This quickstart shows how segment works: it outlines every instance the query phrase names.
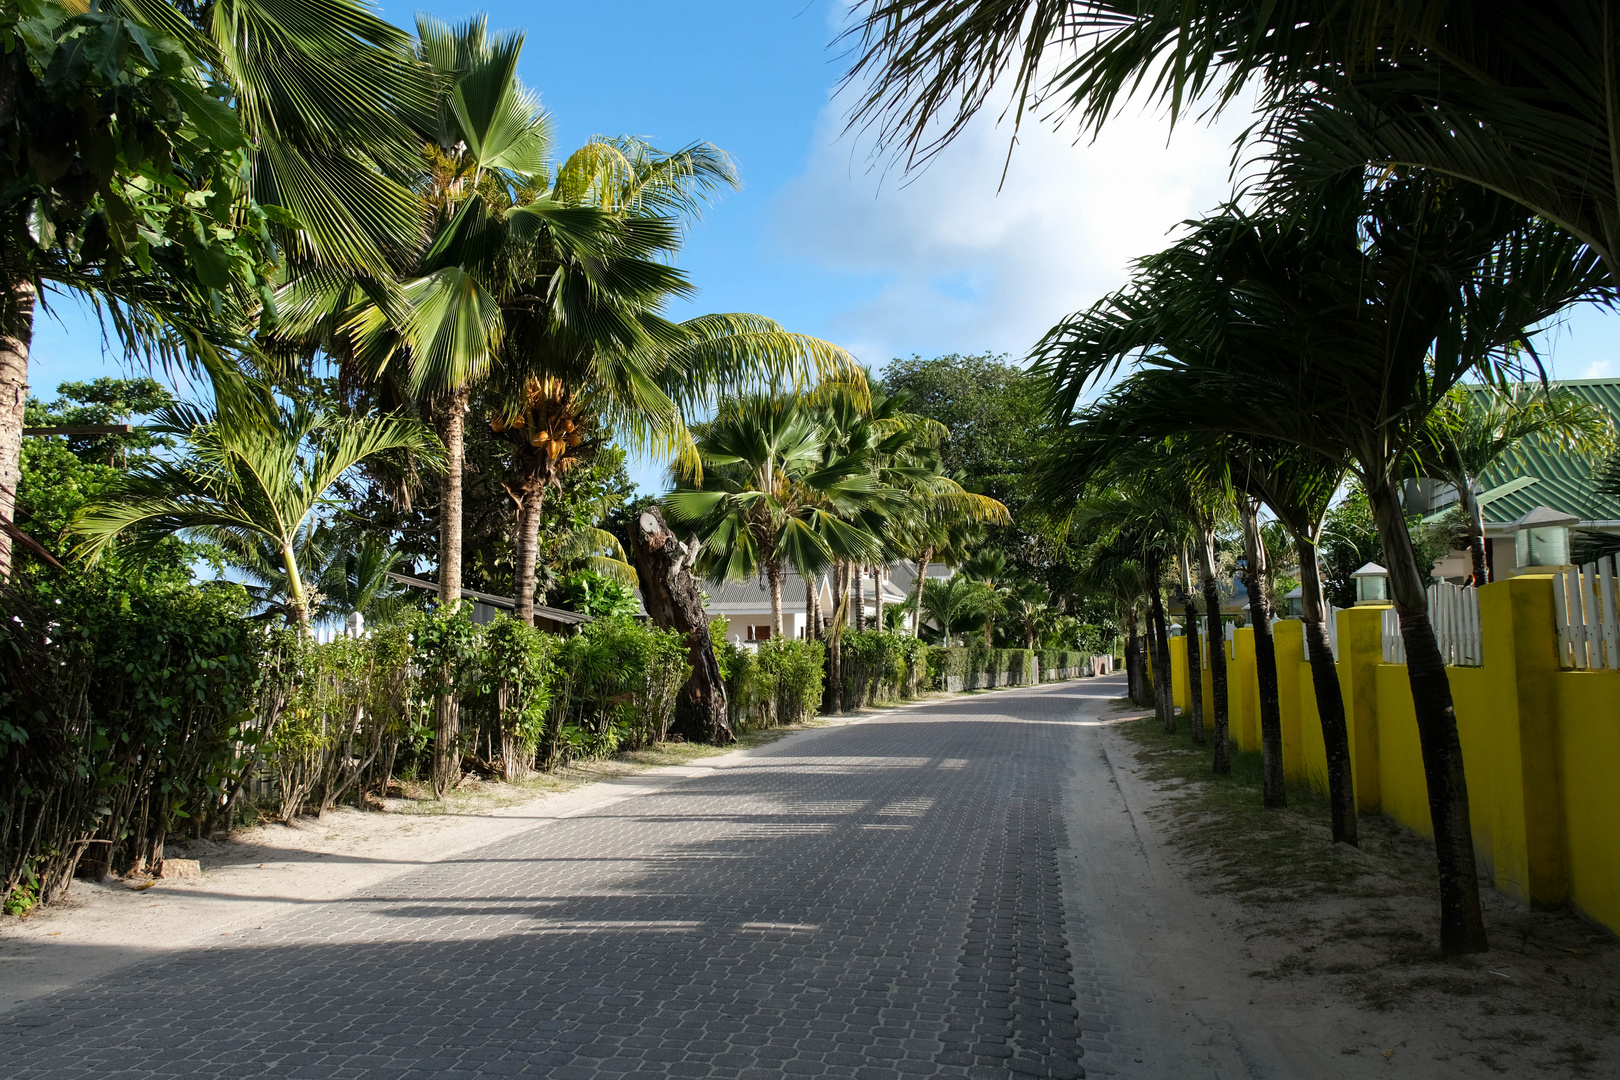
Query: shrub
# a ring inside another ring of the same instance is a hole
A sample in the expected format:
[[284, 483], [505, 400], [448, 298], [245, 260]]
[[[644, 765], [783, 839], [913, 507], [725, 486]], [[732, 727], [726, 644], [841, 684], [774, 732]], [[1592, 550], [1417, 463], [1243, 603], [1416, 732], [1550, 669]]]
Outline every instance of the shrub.
[[[1033, 683], [1035, 655], [1028, 649], [988, 649], [980, 645], [954, 647], [931, 647], [928, 651], [928, 678], [935, 689], [970, 689], [983, 687]], [[959, 680], [954, 688], [950, 680]]]
[[880, 704], [894, 699], [914, 696], [920, 687], [927, 645], [919, 639], [889, 631], [846, 631], [841, 638], [841, 670], [845, 708]]
[[248, 760], [242, 751], [260, 739], [252, 708], [257, 648], [244, 618], [248, 597], [238, 586], [200, 587], [169, 582], [151, 585], [94, 574], [32, 587], [20, 581], [0, 593], [0, 862], [5, 906], [14, 910], [58, 897], [82, 860], [94, 871], [147, 866], [161, 859], [165, 834], [185, 822], [197, 833], [226, 826]]
[[564, 640], [556, 652], [556, 673], [543, 762], [548, 769], [563, 761], [609, 754], [621, 748], [635, 749], [665, 738], [677, 695], [690, 673], [684, 634], [643, 625], [629, 618], [609, 618], [584, 624], [578, 633]]
[[728, 719], [735, 731], [743, 731], [782, 724], [800, 723], [814, 716], [823, 692], [825, 647], [820, 643], [783, 638], [771, 638], [750, 649], [716, 637], [716, 653], [726, 685], [728, 698]]

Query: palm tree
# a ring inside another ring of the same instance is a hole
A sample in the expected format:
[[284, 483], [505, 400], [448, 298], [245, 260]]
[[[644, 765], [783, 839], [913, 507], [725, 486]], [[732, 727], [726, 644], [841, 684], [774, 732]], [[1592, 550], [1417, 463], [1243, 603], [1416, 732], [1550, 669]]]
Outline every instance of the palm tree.
[[[1007, 559], [1003, 553], [988, 549], [982, 549], [960, 565], [960, 573], [982, 583], [995, 599], [997, 611], [1004, 606], [1011, 592]], [[995, 609], [985, 612], [984, 641], [986, 648], [993, 646], [993, 632]]]
[[1455, 488], [1468, 521], [1468, 540], [1475, 584], [1484, 584], [1491, 580], [1485, 556], [1483, 514], [1477, 490], [1481, 476], [1498, 461], [1516, 459], [1528, 446], [1551, 445], [1571, 454], [1600, 455], [1613, 442], [1613, 426], [1605, 410], [1567, 388], [1522, 383], [1502, 390], [1494, 387], [1459, 387], [1446, 396], [1431, 415], [1426, 435], [1414, 448], [1416, 470], [1425, 476], [1446, 481]]
[[308, 633], [312, 606], [298, 552], [314, 515], [326, 506], [325, 493], [346, 471], [374, 455], [395, 451], [412, 452], [431, 464], [443, 458], [434, 436], [417, 422], [387, 415], [344, 419], [305, 404], [279, 406], [266, 388], [223, 371], [216, 374], [214, 411], [179, 404], [161, 412], [152, 430], [181, 437], [189, 453], [178, 461], [156, 460], [126, 476], [77, 514], [70, 530], [84, 539], [78, 550], [93, 564], [121, 535], [131, 532], [138, 547], [181, 531], [204, 537], [247, 557], [262, 543], [272, 546], [284, 569], [288, 618]]
[[1052, 601], [1050, 593], [1044, 584], [1029, 578], [1013, 579], [1004, 598], [1004, 607], [1006, 612], [1017, 619], [1024, 629], [1027, 649], [1034, 650], [1037, 646], [1036, 621], [1045, 613], [1051, 610]]
[[672, 520], [690, 525], [704, 544], [698, 568], [713, 581], [735, 581], [764, 575], [770, 594], [774, 635], [783, 635], [781, 584], [788, 564], [808, 579], [830, 567], [835, 560], [866, 560], [879, 552], [879, 538], [849, 519], [891, 493], [872, 481], [870, 453], [864, 448], [826, 462], [824, 454], [828, 433], [799, 399], [778, 396], [745, 398], [727, 405], [715, 420], [697, 427], [698, 467], [680, 461], [675, 469], [678, 488], [664, 500]]
[[88, 297], [126, 351], [175, 363], [226, 350], [252, 325], [260, 299], [255, 288], [274, 258], [261, 241], [264, 211], [252, 203], [241, 177], [248, 162], [239, 118], [212, 93], [206, 65], [183, 40], [125, 12], [83, 11], [53, 4], [10, 5], [0, 15], [0, 214], [0, 582], [9, 577], [34, 315], [41, 298], [53, 289]]
[[954, 573], [948, 579], [928, 579], [920, 591], [922, 614], [939, 629], [941, 645], [947, 646], [951, 644], [952, 627], [986, 618], [1001, 607], [1001, 601], [984, 583], [961, 573]]
[[1599, 286], [1603, 274], [1595, 255], [1545, 221], [1529, 220], [1501, 198], [1457, 185], [1397, 175], [1366, 186], [1360, 177], [1340, 184], [1325, 203], [1300, 219], [1256, 218], [1235, 210], [1199, 225], [1187, 240], [1143, 263], [1148, 307], [1110, 301], [1052, 332], [1040, 348], [1059, 383], [1058, 408], [1071, 410], [1083, 383], [1156, 342], [1201, 334], [1210, 345], [1201, 356], [1152, 355], [1146, 362], [1174, 377], [1182, 395], [1230, 406], [1230, 412], [1206, 414], [1196, 427], [1288, 441], [1332, 460], [1348, 460], [1368, 491], [1391, 572], [1391, 588], [1402, 629], [1423, 751], [1442, 887], [1442, 945], [1450, 953], [1485, 948], [1459, 740], [1449, 686], [1427, 612], [1425, 568], [1419, 568], [1396, 488], [1400, 467], [1420, 437], [1427, 417], [1467, 372], [1501, 378], [1517, 363], [1508, 350], [1548, 316]]
[[1609, 36], [1614, 14], [1600, 0], [1504, 0], [1486, 5], [1403, 0], [1376, 4], [1305, 0], [1260, 5], [1234, 0], [1188, 4], [1173, 0], [873, 0], [847, 33], [856, 58], [844, 82], [862, 87], [849, 124], [872, 128], [915, 166], [953, 140], [1002, 83], [1015, 129], [1032, 110], [1056, 124], [1071, 119], [1095, 133], [1139, 90], [1168, 107], [1174, 120], [1193, 107], [1210, 117], [1250, 86], [1260, 88], [1262, 110], [1272, 115], [1264, 132], [1285, 200], [1323, 180], [1365, 167], [1417, 167], [1498, 192], [1591, 246], [1607, 262], [1609, 283], [1620, 286], [1620, 173], [1614, 166], [1620, 95]]

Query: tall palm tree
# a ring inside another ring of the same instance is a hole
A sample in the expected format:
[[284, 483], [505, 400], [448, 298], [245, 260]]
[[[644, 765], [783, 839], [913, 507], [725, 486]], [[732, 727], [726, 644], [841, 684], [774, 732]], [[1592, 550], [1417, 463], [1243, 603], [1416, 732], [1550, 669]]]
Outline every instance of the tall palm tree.
[[[1235, 383], [1223, 389], [1239, 397], [1238, 401], [1188, 393], [1177, 374], [1149, 366], [1125, 379], [1079, 417], [1093, 430], [1093, 444], [1107, 448], [1121, 439], [1164, 439], [1203, 441], [1220, 448], [1231, 483], [1240, 493], [1262, 500], [1288, 532], [1298, 556], [1302, 590], [1304, 635], [1324, 742], [1334, 841], [1356, 845], [1358, 835], [1346, 712], [1327, 628], [1319, 555], [1326, 513], [1346, 473], [1345, 463], [1280, 440], [1210, 431], [1211, 419], [1233, 409], [1246, 409], [1247, 391]], [[1262, 738], [1274, 724], [1280, 741], [1280, 708], [1274, 719], [1264, 697], [1262, 703]], [[1194, 343], [1170, 340], [1162, 348], [1208, 358]], [[1280, 790], [1281, 762], [1274, 757], [1266, 763], [1268, 785]], [[1158, 317], [1134, 303], [1128, 304], [1145, 318]], [[1255, 615], [1258, 656], [1262, 619]], [[1194, 325], [1191, 319], [1174, 322], [1175, 327]]]
[[1414, 468], [1422, 475], [1446, 481], [1455, 488], [1468, 521], [1468, 542], [1475, 584], [1487, 584], [1491, 578], [1485, 556], [1483, 511], [1477, 488], [1482, 474], [1502, 460], [1513, 461], [1532, 446], [1551, 446], [1568, 453], [1601, 456], [1614, 441], [1613, 425], [1606, 411], [1566, 387], [1550, 387], [1533, 383], [1501, 387], [1459, 387], [1446, 396], [1431, 415], [1426, 434], [1414, 447]]
[[1605, 0], [1506, 0], [1485, 4], [1422, 0], [1286, 0], [1257, 6], [1244, 0], [1189, 4], [1173, 0], [870, 0], [847, 33], [855, 59], [844, 81], [862, 87], [849, 123], [875, 129], [879, 138], [917, 165], [954, 139], [999, 88], [1005, 94], [1014, 129], [1030, 114], [1096, 132], [1135, 94], [1144, 92], [1178, 119], [1192, 109], [1207, 117], [1255, 86], [1270, 117], [1264, 133], [1287, 200], [1316, 182], [1364, 167], [1417, 167], [1498, 192], [1593, 247], [1609, 266], [1609, 284], [1620, 285], [1620, 179], [1615, 132], [1620, 125], [1620, 86], [1612, 40], [1615, 17]]
[[1096, 318], [1082, 317], [1051, 332], [1041, 348], [1059, 383], [1058, 408], [1072, 408], [1082, 384], [1159, 339], [1174, 340], [1193, 329], [1217, 346], [1200, 357], [1151, 356], [1147, 362], [1176, 377], [1182, 394], [1233, 405], [1230, 412], [1207, 416], [1197, 427], [1279, 439], [1351, 464], [1369, 495], [1391, 571], [1391, 591], [1401, 623], [1423, 751], [1441, 880], [1442, 944], [1447, 953], [1485, 948], [1460, 747], [1449, 685], [1427, 611], [1425, 568], [1419, 567], [1397, 492], [1399, 469], [1447, 392], [1471, 371], [1502, 379], [1517, 363], [1510, 349], [1544, 319], [1602, 284], [1603, 272], [1594, 253], [1547, 222], [1530, 219], [1495, 195], [1425, 178], [1394, 175], [1375, 183], [1345, 180], [1315, 211], [1296, 219], [1252, 217], [1236, 210], [1198, 225], [1190, 238], [1143, 264], [1161, 317], [1122, 304]]
[[176, 405], [160, 413], [152, 430], [181, 437], [188, 453], [177, 461], [154, 459], [139, 471], [124, 476], [76, 515], [70, 530], [84, 540], [78, 550], [93, 563], [125, 532], [138, 547], [179, 532], [201, 535], [249, 558], [261, 542], [272, 546], [284, 569], [288, 618], [308, 632], [312, 606], [298, 552], [313, 517], [326, 506], [325, 495], [344, 473], [373, 455], [406, 450], [431, 463], [443, 458], [434, 436], [416, 421], [384, 415], [343, 419], [305, 404], [280, 406], [267, 389], [225, 372], [216, 372], [216, 405], [211, 413], [189, 405]]

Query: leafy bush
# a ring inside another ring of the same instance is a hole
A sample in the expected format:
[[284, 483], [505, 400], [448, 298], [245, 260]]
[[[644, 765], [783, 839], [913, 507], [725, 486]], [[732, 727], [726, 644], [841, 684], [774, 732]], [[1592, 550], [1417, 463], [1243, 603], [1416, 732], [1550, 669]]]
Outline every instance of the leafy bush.
[[498, 616], [484, 628], [484, 656], [482, 665], [487, 682], [485, 693], [492, 696], [495, 726], [500, 738], [500, 764], [503, 777], [509, 781], [521, 778], [532, 766], [550, 712], [555, 671], [554, 655], [560, 640], [503, 614]]
[[685, 638], [680, 632], [647, 626], [628, 618], [610, 618], [584, 624], [578, 633], [564, 640], [556, 652], [553, 698], [542, 761], [547, 769], [563, 761], [609, 754], [619, 749], [635, 749], [665, 738], [677, 695], [690, 673]]
[[594, 570], [587, 569], [575, 572], [563, 579], [560, 595], [561, 604], [566, 609], [600, 618], [625, 617], [635, 616], [639, 609], [634, 591], [630, 586]]
[[841, 638], [841, 672], [846, 708], [880, 704], [894, 699], [914, 696], [920, 687], [928, 646], [919, 639], [888, 631], [846, 631]]
[[246, 754], [263, 736], [253, 708], [258, 646], [243, 617], [248, 598], [238, 586], [198, 587], [165, 581], [151, 586], [98, 573], [59, 583], [39, 577], [35, 586], [19, 581], [0, 593], [0, 839], [5, 904], [12, 909], [58, 897], [82, 860], [94, 871], [148, 866], [161, 859], [166, 833], [186, 822], [196, 834], [227, 826], [250, 759]]
[[716, 655], [727, 687], [729, 724], [737, 731], [804, 722], [814, 716], [823, 694], [825, 647], [820, 643], [772, 637], [752, 649], [716, 637]]

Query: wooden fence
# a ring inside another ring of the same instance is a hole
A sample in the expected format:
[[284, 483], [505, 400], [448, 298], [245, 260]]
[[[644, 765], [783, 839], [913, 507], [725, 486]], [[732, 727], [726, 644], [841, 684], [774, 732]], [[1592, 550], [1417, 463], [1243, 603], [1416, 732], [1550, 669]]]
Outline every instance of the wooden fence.
[[[1444, 663], [1448, 666], [1482, 666], [1483, 660], [1478, 594], [1476, 589], [1442, 582], [1431, 586], [1427, 590], [1430, 619]], [[1384, 663], [1406, 664], [1406, 654], [1397, 614], [1393, 608], [1387, 608], [1381, 614]]]
[[1558, 636], [1560, 667], [1581, 670], [1593, 669], [1620, 670], [1620, 620], [1617, 616], [1616, 561], [1614, 557], [1607, 557], [1597, 562], [1555, 575], [1553, 582], [1555, 620]]

